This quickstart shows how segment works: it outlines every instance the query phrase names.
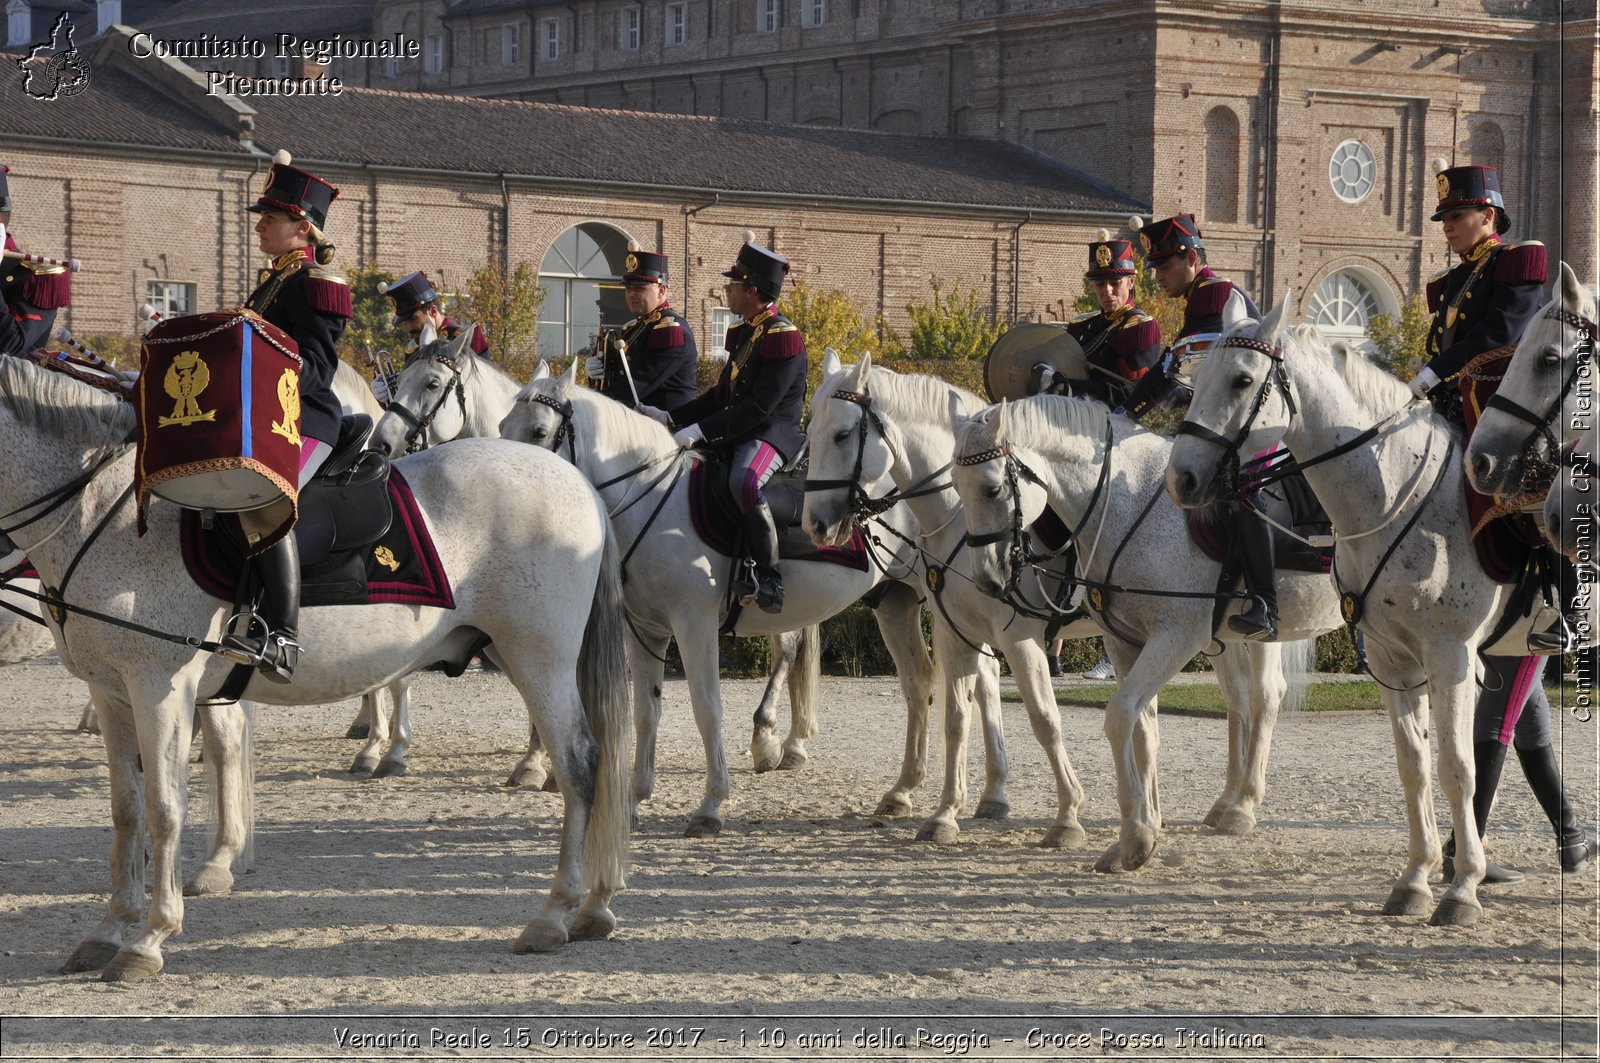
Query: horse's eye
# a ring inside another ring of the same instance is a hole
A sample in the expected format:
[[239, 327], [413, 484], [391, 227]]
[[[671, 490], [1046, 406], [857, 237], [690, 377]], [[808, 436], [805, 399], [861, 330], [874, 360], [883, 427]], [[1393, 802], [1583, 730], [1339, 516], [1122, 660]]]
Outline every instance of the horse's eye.
[[1002, 488], [998, 485], [993, 485], [985, 488], [985, 496], [991, 500], [999, 500], [1002, 494]]
[[531, 439], [535, 442], [543, 441], [548, 435], [547, 429], [543, 427], [536, 427], [531, 434]]
[[1233, 382], [1234, 389], [1239, 390], [1244, 390], [1254, 385], [1253, 377], [1247, 373], [1240, 373], [1235, 378]]
[[1540, 353], [1540, 357], [1543, 364], [1548, 367], [1559, 365], [1562, 359], [1562, 353], [1561, 348], [1553, 344], [1544, 347]]
[[849, 429], [844, 429], [837, 432], [834, 437], [834, 442], [840, 444], [847, 442], [852, 434]]
[[437, 379], [430, 379], [426, 385], [426, 390], [432, 391], [433, 390], [437, 390], [440, 386], [440, 381]]

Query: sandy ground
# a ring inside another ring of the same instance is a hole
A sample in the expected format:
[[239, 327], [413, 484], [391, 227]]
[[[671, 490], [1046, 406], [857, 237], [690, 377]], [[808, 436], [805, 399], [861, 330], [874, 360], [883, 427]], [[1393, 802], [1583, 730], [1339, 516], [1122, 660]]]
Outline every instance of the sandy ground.
[[[618, 899], [616, 936], [544, 956], [513, 956], [509, 947], [549, 886], [558, 798], [500, 785], [522, 743], [523, 711], [498, 676], [424, 677], [416, 686], [416, 742], [408, 777], [372, 782], [344, 773], [356, 744], [340, 738], [354, 705], [261, 711], [256, 863], [231, 896], [192, 901], [158, 979], [128, 988], [55, 972], [103, 911], [110, 829], [103, 752], [96, 739], [73, 733], [83, 690], [54, 664], [35, 663], [0, 674], [0, 1058], [600, 1058], [688, 1059], [1033, 1058], [1596, 1057], [1596, 871], [1562, 877], [1546, 822], [1513, 766], [1490, 834], [1494, 856], [1531, 872], [1523, 884], [1486, 890], [1482, 923], [1446, 931], [1378, 914], [1405, 851], [1403, 812], [1387, 721], [1372, 705], [1282, 720], [1260, 830], [1246, 838], [1219, 837], [1198, 824], [1220, 789], [1225, 730], [1220, 720], [1163, 717], [1161, 791], [1169, 828], [1153, 863], [1136, 874], [1096, 875], [1092, 862], [1116, 831], [1111, 765], [1097, 710], [1064, 710], [1075, 765], [1087, 790], [1088, 848], [1057, 853], [1034, 846], [1051, 815], [1049, 773], [1019, 705], [1009, 704], [1012, 819], [967, 823], [954, 846], [915, 843], [916, 820], [881, 821], [871, 813], [895, 775], [904, 716], [892, 680], [825, 679], [822, 730], [802, 771], [753, 775], [745, 748], [757, 683], [726, 683], [735, 789], [720, 838], [688, 841], [680, 832], [703, 787], [703, 759], [682, 682], [668, 682], [658, 793], [636, 834], [631, 888]], [[1570, 789], [1591, 817], [1596, 804], [1596, 726], [1560, 717]], [[190, 861], [204, 850], [203, 828], [185, 837]], [[931, 780], [917, 810], [929, 811], [938, 791]]]

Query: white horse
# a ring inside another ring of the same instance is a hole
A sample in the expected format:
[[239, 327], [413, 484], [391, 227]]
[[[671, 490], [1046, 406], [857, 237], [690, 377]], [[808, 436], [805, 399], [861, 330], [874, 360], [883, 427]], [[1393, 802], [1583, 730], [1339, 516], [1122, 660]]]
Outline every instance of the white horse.
[[[1050, 760], [1057, 792], [1057, 816], [1040, 841], [1047, 848], [1077, 847], [1088, 839], [1078, 819], [1084, 794], [1068, 758], [1046, 656], [1045, 624], [980, 591], [966, 574], [966, 518], [947, 475], [954, 438], [945, 398], [954, 391], [964, 412], [974, 412], [984, 405], [978, 398], [930, 376], [903, 376], [872, 364], [869, 355], [846, 367], [830, 349], [824, 359], [824, 378], [815, 395], [809, 427], [810, 461], [803, 525], [818, 544], [843, 545], [856, 527], [855, 505], [860, 496], [898, 492], [926, 532], [917, 539], [926, 565], [942, 574], [929, 593], [945, 709], [945, 780], [939, 806], [920, 828], [918, 839], [952, 843], [960, 832], [957, 819], [966, 803], [967, 702], [977, 693], [987, 697], [979, 678], [988, 645], [1003, 651], [1017, 681], [1035, 734]], [[1083, 620], [1062, 631], [1067, 638], [1099, 633], [1092, 623]]]
[[1499, 614], [1505, 591], [1484, 573], [1470, 540], [1458, 433], [1425, 403], [1413, 402], [1408, 388], [1343, 343], [1330, 346], [1313, 327], [1287, 327], [1288, 296], [1260, 322], [1231, 322], [1198, 369], [1188, 424], [1197, 425], [1173, 447], [1168, 483], [1179, 505], [1200, 505], [1213, 496], [1218, 470], [1229, 462], [1228, 452], [1249, 453], [1283, 442], [1301, 466], [1337, 530], [1334, 575], [1346, 617], [1361, 624], [1371, 665], [1391, 718], [1410, 831], [1409, 860], [1383, 909], [1389, 915], [1421, 915], [1434, 903], [1427, 879], [1442, 863], [1430, 780], [1429, 706], [1436, 721], [1441, 784], [1450, 804], [1456, 840], [1455, 877], [1431, 917], [1435, 925], [1468, 925], [1482, 915], [1476, 889], [1484, 874], [1484, 852], [1473, 817], [1474, 767], [1471, 744], [1476, 650]]
[[[733, 560], [710, 550], [694, 531], [690, 512], [689, 469], [693, 459], [658, 422], [575, 383], [575, 370], [551, 379], [541, 367], [502, 426], [504, 435], [567, 455], [601, 491], [626, 556], [624, 590], [633, 638], [629, 644], [637, 738], [633, 791], [636, 805], [653, 793], [655, 746], [661, 708], [662, 663], [670, 640], [676, 637], [707, 759], [706, 796], [691, 817], [685, 834], [694, 838], [718, 833], [722, 824], [721, 806], [731, 788], [722, 742], [717, 638], [722, 624]], [[785, 603], [778, 615], [744, 608], [733, 630], [740, 635], [773, 634], [820, 623], [853, 603], [884, 577], [875, 565], [865, 572], [827, 562], [784, 560]], [[913, 727], [919, 715], [925, 722], [932, 684], [932, 666], [922, 639], [917, 601], [910, 595], [886, 600], [895, 606], [893, 617], [878, 610], [879, 625], [896, 665]], [[904, 806], [923, 775], [927, 739], [909, 733], [900, 780], [883, 801]], [[796, 703], [793, 748], [803, 756], [801, 741], [815, 733], [815, 705]], [[909, 574], [907, 559], [897, 555], [884, 563], [897, 575]], [[899, 531], [910, 530], [905, 517]]]
[[1104, 731], [1112, 747], [1120, 811], [1120, 838], [1101, 855], [1095, 868], [1106, 872], [1141, 867], [1154, 854], [1162, 821], [1157, 782], [1157, 694], [1192, 658], [1219, 639], [1225, 650], [1213, 660], [1228, 710], [1229, 748], [1225, 788], [1204, 822], [1226, 833], [1250, 832], [1265, 792], [1267, 763], [1276, 720], [1293, 680], [1302, 679], [1310, 661], [1311, 638], [1338, 625], [1337, 600], [1322, 573], [1279, 572], [1278, 584], [1280, 642], [1248, 642], [1223, 623], [1212, 629], [1220, 567], [1191, 540], [1184, 514], [1161, 497], [1172, 443], [1088, 399], [1039, 396], [990, 408], [971, 418], [956, 417], [954, 480], [978, 541], [972, 548], [972, 575], [983, 589], [997, 595], [1016, 579], [1019, 554], [1013, 536], [994, 533], [1030, 524], [1049, 504], [1078, 535], [1077, 576], [1090, 587], [1086, 600], [1102, 631], [1120, 682], [1105, 707]]
[[[501, 648], [505, 665], [553, 753], [566, 811], [555, 883], [542, 910], [517, 939], [517, 951], [547, 951], [571, 939], [605, 936], [615, 926], [609, 899], [624, 883], [627, 855], [625, 689], [620, 681], [622, 616], [615, 547], [597, 496], [565, 463], [498, 441], [482, 439], [401, 462], [455, 590], [455, 610], [395, 605], [314, 608], [302, 614], [303, 656], [291, 685], [253, 679], [244, 695], [257, 703], [318, 704], [370, 690], [432, 662], [459, 660], [486, 636]], [[119, 400], [19, 359], [0, 359], [0, 453], [13, 455], [0, 482], [0, 509], [21, 514], [92, 469], [60, 516], [13, 533], [45, 580], [73, 610], [56, 630], [63, 665], [91, 686], [108, 750], [113, 810], [112, 893], [108, 912], [66, 962], [66, 972], [103, 969], [106, 981], [139, 980], [162, 970], [161, 944], [182, 926], [178, 838], [182, 827], [188, 738], [198, 696], [216, 690], [233, 665], [187, 640], [219, 638], [228, 607], [191, 584], [178, 552], [178, 509], [159, 503], [151, 507], [149, 534], [139, 539], [123, 485], [132, 480], [134, 411]], [[238, 730], [238, 710], [209, 708], [207, 758], [242, 778], [237, 750], [214, 748], [211, 725]], [[151, 840], [150, 899], [146, 902], [145, 830]], [[125, 625], [160, 626], [166, 640]]]

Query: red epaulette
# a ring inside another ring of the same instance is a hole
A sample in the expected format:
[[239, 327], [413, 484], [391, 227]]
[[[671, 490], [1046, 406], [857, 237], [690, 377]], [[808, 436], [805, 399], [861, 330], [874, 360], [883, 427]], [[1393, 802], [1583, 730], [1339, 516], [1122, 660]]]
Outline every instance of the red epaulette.
[[24, 299], [39, 309], [56, 309], [68, 306], [70, 302], [70, 274], [65, 267], [51, 267], [41, 270], [29, 270], [29, 274], [22, 284], [21, 292]]
[[306, 271], [304, 289], [308, 305], [320, 312], [348, 318], [353, 316], [352, 296], [348, 284], [342, 277], [318, 268], [311, 268]]
[[681, 346], [685, 343], [684, 329], [680, 321], [673, 317], [665, 315], [652, 327], [646, 341], [647, 349], [658, 350]]
[[769, 329], [760, 340], [759, 355], [765, 360], [782, 360], [806, 354], [803, 335], [793, 324], [786, 321], [781, 321]]
[[1232, 282], [1223, 278], [1215, 278], [1203, 282], [1189, 295], [1186, 310], [1186, 318], [1220, 315], [1235, 287]]
[[1119, 346], [1131, 350], [1142, 351], [1161, 342], [1161, 325], [1151, 317], [1138, 323], [1120, 330], [1113, 338]]
[[1530, 241], [1507, 246], [1498, 252], [1494, 268], [1494, 280], [1507, 283], [1519, 283], [1534, 282], [1542, 285], [1547, 282], [1547, 249], [1540, 241]]
[[478, 355], [482, 355], [486, 354], [489, 348], [486, 338], [480, 326], [474, 325], [473, 335], [469, 345], [474, 354]]
[[1448, 269], [1437, 274], [1428, 281], [1425, 288], [1425, 295], [1428, 310], [1430, 314], [1437, 314], [1442, 305], [1445, 282], [1449, 272]]

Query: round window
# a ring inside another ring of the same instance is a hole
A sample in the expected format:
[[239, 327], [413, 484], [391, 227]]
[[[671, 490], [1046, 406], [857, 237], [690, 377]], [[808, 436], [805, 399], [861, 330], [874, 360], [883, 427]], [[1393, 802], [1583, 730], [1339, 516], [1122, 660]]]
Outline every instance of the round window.
[[1329, 165], [1329, 177], [1333, 190], [1343, 200], [1350, 203], [1360, 202], [1370, 193], [1375, 183], [1376, 162], [1371, 151], [1362, 141], [1351, 139], [1343, 142], [1333, 152]]

